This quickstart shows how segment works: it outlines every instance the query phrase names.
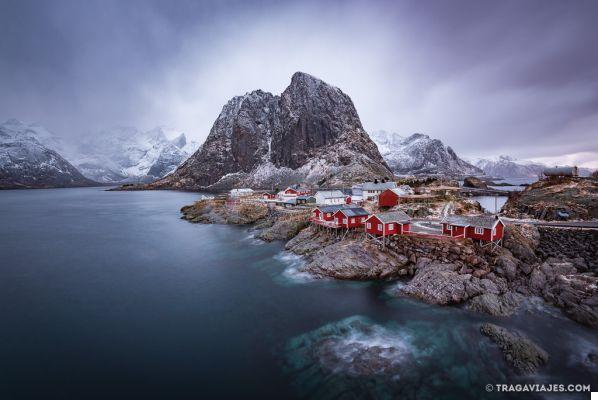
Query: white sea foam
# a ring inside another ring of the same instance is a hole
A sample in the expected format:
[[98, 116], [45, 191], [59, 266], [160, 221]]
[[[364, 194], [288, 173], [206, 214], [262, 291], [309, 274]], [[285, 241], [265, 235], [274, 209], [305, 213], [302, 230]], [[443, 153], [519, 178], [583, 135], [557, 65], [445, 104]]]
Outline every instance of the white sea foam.
[[415, 350], [410, 334], [402, 330], [392, 330], [382, 325], [358, 323], [351, 323], [341, 330], [342, 334], [328, 339], [321, 342], [318, 352], [319, 356], [319, 362], [324, 366], [335, 373], [342, 373], [355, 376], [368, 375], [391, 375], [395, 380], [399, 378], [400, 366], [408, 360], [412, 360]]
[[273, 257], [273, 258], [282, 263], [285, 267], [281, 275], [284, 279], [286, 281], [293, 283], [307, 283], [316, 280], [315, 277], [307, 272], [301, 271], [300, 268], [305, 265], [306, 262], [303, 257], [297, 255], [287, 251], [282, 251]]

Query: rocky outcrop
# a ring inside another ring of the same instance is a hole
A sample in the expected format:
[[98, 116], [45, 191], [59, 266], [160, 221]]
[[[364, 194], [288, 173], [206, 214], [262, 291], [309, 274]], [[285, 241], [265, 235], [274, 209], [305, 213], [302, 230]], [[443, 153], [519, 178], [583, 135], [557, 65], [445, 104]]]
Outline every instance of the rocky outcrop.
[[467, 308], [473, 311], [480, 312], [496, 316], [509, 316], [515, 313], [521, 304], [524, 298], [525, 297], [520, 294], [510, 291], [504, 294], [486, 293], [473, 298], [468, 304]]
[[577, 219], [587, 220], [598, 218], [598, 180], [583, 178], [562, 178], [539, 181], [528, 186], [525, 190], [509, 198], [502, 211], [508, 216], [518, 218], [534, 218], [546, 220]]
[[249, 204], [243, 204], [233, 207], [227, 207], [224, 200], [207, 199], [198, 201], [192, 205], [182, 207], [180, 212], [184, 215], [181, 218], [194, 223], [219, 224], [230, 224], [241, 225], [252, 224], [267, 217], [269, 213], [268, 209], [265, 205]]
[[[308, 262], [300, 268], [301, 272], [307, 272], [313, 276], [320, 278], [329, 277], [342, 280], [386, 280], [407, 274], [405, 267], [409, 262], [406, 257], [381, 251], [378, 247], [361, 239], [353, 238], [341, 241], [328, 238], [323, 239], [321, 234], [312, 232], [302, 233], [287, 244], [287, 249], [299, 254], [308, 255]], [[317, 244], [327, 243], [327, 245], [320, 248]]]
[[465, 187], [481, 189], [488, 189], [488, 185], [483, 181], [478, 178], [474, 177], [466, 177], [464, 180], [463, 186]]
[[558, 257], [568, 259], [576, 268], [579, 272], [598, 271], [598, 230], [559, 229], [540, 227], [538, 230], [540, 239], [536, 250], [540, 258]]
[[363, 128], [351, 99], [340, 90], [308, 74], [298, 72], [293, 75], [290, 86], [279, 97], [259, 90], [234, 98], [227, 103], [218, 117], [202, 147], [171, 175], [146, 187], [197, 190], [216, 190], [239, 186], [266, 188], [300, 182], [315, 185], [340, 186], [354, 182], [392, 176], [380, 153]]
[[469, 273], [458, 268], [455, 264], [434, 262], [425, 259], [421, 259], [416, 266], [416, 275], [400, 292], [403, 294], [411, 296], [431, 304], [445, 305], [461, 303], [465, 301], [487, 293], [498, 294], [504, 290], [491, 280], [486, 278], [478, 278]]
[[578, 275], [574, 266], [570, 263], [553, 260], [550, 262], [546, 262], [532, 272], [530, 279], [530, 285], [537, 293], [542, 295], [547, 301], [563, 309], [570, 318], [585, 325], [598, 328], [598, 277], [586, 275]]
[[258, 238], [266, 241], [281, 240], [288, 240], [296, 236], [301, 231], [308, 226], [310, 212], [307, 210], [302, 212], [288, 213], [284, 215], [277, 216], [276, 218], [270, 219], [273, 223], [265, 227], [257, 236]]
[[510, 331], [505, 328], [493, 324], [487, 323], [480, 328], [480, 332], [496, 343], [502, 352], [506, 361], [510, 365], [520, 374], [532, 374], [536, 372], [538, 368], [548, 363], [549, 359], [548, 353], [535, 343], [521, 333], [516, 331]]

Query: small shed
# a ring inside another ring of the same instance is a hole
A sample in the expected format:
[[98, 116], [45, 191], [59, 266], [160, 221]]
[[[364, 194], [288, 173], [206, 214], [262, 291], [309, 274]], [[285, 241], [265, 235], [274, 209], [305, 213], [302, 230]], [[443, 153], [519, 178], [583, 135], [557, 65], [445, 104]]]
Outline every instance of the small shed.
[[365, 232], [374, 236], [388, 236], [398, 234], [404, 234], [410, 232], [410, 226], [411, 218], [404, 212], [400, 210], [390, 212], [374, 214], [365, 220]]

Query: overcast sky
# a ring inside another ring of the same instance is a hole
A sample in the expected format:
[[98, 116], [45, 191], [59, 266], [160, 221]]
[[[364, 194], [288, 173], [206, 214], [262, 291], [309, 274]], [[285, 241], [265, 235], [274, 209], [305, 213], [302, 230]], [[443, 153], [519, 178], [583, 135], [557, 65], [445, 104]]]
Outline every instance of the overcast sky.
[[0, 119], [14, 118], [38, 123], [63, 136], [82, 136], [116, 125], [130, 125], [146, 129], [162, 124], [182, 131], [195, 140], [203, 141], [224, 104], [232, 97], [259, 88], [279, 95], [289, 83], [292, 73], [299, 70], [313, 74], [351, 95], [367, 131], [384, 129], [406, 135], [419, 131], [440, 139], [466, 158], [507, 154], [521, 158], [598, 167], [598, 1], [445, 1], [238, 1], [36, 0], [0, 0]]

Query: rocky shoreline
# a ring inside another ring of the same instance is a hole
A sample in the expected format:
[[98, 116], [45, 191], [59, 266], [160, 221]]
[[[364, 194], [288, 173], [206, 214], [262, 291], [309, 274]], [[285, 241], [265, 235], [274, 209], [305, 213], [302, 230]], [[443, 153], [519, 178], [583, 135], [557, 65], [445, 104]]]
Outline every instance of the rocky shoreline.
[[[361, 281], [393, 281], [401, 278], [410, 280], [391, 293], [395, 296], [406, 296], [437, 305], [458, 305], [472, 311], [499, 317], [508, 317], [519, 311], [527, 298], [539, 297], [549, 304], [561, 308], [568, 317], [577, 322], [592, 328], [598, 328], [598, 282], [595, 254], [597, 241], [583, 241], [579, 246], [581, 250], [567, 252], [562, 250], [562, 243], [574, 243], [576, 232], [563, 233], [561, 229], [537, 228], [531, 225], [510, 225], [506, 227], [503, 246], [495, 249], [478, 245], [469, 240], [446, 240], [397, 235], [383, 248], [377, 242], [366, 240], [363, 232], [349, 232], [343, 237], [309, 225], [309, 209], [293, 210], [270, 208], [262, 204], [249, 204], [228, 208], [223, 200], [200, 200], [195, 205], [182, 207], [183, 219], [194, 223], [241, 224], [251, 226], [257, 238], [268, 241], [286, 239], [285, 249], [304, 258], [305, 262], [298, 270], [315, 278]], [[481, 333], [493, 340], [505, 355], [506, 361], [519, 373], [532, 373], [548, 361], [548, 355], [519, 332], [510, 332], [501, 327], [487, 324], [481, 328]], [[594, 233], [582, 232], [582, 238], [593, 238]]]

